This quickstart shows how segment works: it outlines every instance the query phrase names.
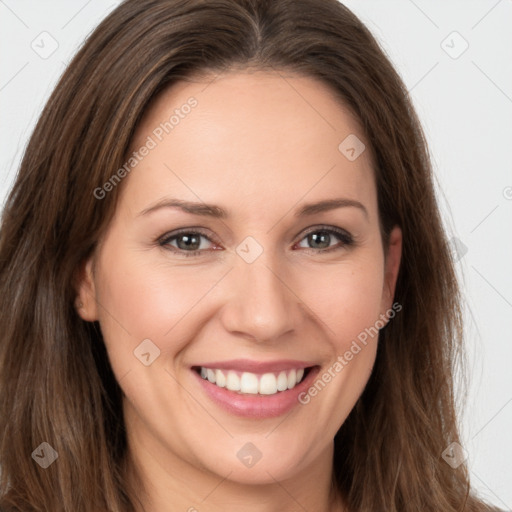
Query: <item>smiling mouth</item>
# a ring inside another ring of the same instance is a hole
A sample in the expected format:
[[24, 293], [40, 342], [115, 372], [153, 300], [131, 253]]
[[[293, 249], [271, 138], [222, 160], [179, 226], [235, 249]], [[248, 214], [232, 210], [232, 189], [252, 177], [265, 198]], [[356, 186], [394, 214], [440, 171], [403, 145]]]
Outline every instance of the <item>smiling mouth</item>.
[[237, 394], [247, 394], [267, 396], [271, 396], [292, 389], [305, 379], [314, 366], [259, 374], [255, 373], [195, 366], [191, 369], [199, 374], [203, 379], [220, 388], [224, 388]]

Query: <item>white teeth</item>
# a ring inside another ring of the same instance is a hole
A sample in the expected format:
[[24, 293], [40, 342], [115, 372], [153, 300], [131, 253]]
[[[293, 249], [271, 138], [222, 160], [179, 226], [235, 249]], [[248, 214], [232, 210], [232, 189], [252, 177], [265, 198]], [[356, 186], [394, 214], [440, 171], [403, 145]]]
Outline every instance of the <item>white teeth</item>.
[[302, 379], [304, 375], [304, 368], [278, 372], [280, 374], [268, 373], [260, 375], [249, 372], [243, 372], [240, 377], [237, 372], [230, 370], [224, 370], [201, 367], [200, 372], [201, 377], [220, 387], [224, 387], [229, 390], [241, 393], [250, 394], [272, 395], [282, 391], [294, 388]]
[[221, 387], [225, 387], [226, 385], [226, 378], [224, 374], [221, 370], [217, 369], [215, 372], [215, 382], [217, 386]]
[[258, 378], [255, 374], [247, 372], [243, 372], [240, 382], [240, 391], [243, 393], [258, 394]]
[[279, 391], [283, 391], [288, 389], [288, 380], [286, 372], [282, 371], [279, 375], [277, 381], [277, 390]]
[[293, 369], [289, 372], [288, 377], [288, 382], [287, 380], [288, 389], [292, 389], [296, 384], [296, 370]]
[[265, 394], [269, 395], [277, 393], [277, 380], [274, 374], [270, 373], [265, 373], [267, 374], [262, 375], [260, 379], [259, 386], [259, 394]]
[[240, 389], [240, 379], [236, 373], [232, 371], [228, 371], [226, 382], [226, 387], [228, 390], [235, 391], [239, 391]]

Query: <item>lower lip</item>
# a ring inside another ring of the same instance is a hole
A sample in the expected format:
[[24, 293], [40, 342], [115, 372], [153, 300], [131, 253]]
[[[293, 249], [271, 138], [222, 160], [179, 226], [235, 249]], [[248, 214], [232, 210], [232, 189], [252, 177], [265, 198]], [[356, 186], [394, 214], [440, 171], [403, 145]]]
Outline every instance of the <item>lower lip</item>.
[[294, 407], [301, 404], [298, 399], [299, 394], [306, 391], [310, 386], [315, 377], [319, 372], [320, 368], [317, 366], [311, 369], [303, 380], [293, 388], [285, 391], [278, 392], [273, 395], [247, 394], [241, 394], [218, 386], [201, 377], [195, 370], [191, 370], [210, 399], [224, 409], [233, 414], [239, 416], [258, 419], [277, 417], [289, 412]]

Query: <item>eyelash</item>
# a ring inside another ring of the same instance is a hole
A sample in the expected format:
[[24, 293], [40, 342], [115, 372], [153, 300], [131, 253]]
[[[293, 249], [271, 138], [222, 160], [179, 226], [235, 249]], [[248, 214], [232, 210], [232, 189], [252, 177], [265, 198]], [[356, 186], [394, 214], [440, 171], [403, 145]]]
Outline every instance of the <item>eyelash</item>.
[[[319, 226], [306, 232], [302, 238], [298, 241], [300, 242], [309, 235], [313, 233], [326, 233], [330, 235], [334, 235], [340, 239], [343, 244], [323, 249], [317, 249], [309, 248], [309, 251], [316, 253], [325, 253], [339, 250], [348, 246], [354, 245], [354, 238], [347, 232], [339, 228], [324, 226]], [[193, 228], [184, 228], [171, 234], [165, 234], [157, 240], [159, 246], [176, 253], [181, 254], [186, 257], [190, 257], [200, 255], [204, 250], [187, 251], [177, 248], [170, 249], [166, 247], [173, 240], [184, 234], [195, 235], [201, 235], [211, 242], [217, 244], [216, 240], [213, 240], [205, 233], [202, 230]]]

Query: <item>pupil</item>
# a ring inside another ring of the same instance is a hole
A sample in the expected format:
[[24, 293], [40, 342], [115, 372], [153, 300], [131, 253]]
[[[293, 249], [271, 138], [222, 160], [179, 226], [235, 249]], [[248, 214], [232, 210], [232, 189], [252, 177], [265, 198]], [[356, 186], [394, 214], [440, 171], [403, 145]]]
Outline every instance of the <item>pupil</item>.
[[325, 248], [329, 247], [330, 236], [328, 233], [322, 232], [318, 232], [322, 234], [320, 236], [316, 233], [309, 235], [310, 239], [310, 241], [314, 243], [312, 244], [316, 244], [320, 243], [320, 246], [322, 243], [327, 244], [322, 247], [318, 247], [321, 248]]

